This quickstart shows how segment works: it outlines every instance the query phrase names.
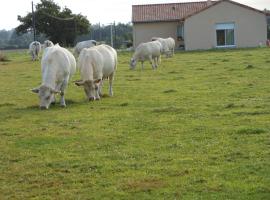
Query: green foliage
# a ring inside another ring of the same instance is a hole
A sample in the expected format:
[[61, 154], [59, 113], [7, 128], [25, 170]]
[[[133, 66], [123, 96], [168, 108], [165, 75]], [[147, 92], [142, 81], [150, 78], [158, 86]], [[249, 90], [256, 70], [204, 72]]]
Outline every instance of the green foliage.
[[[71, 10], [67, 8], [61, 9], [54, 1], [50, 0], [41, 0], [41, 2], [36, 5], [35, 17], [36, 21], [36, 29], [38, 34], [41, 33], [45, 34], [47, 37], [55, 43], [59, 43], [65, 46], [74, 45], [74, 41], [77, 35], [85, 34], [90, 31], [90, 24], [86, 17], [80, 14], [72, 14]], [[32, 26], [32, 13], [28, 13], [25, 17], [18, 16], [18, 20], [22, 23], [16, 29], [16, 33], [25, 33], [30, 31]]]
[[[114, 83], [114, 97], [105, 96], [101, 101], [87, 102], [82, 88], [78, 88], [72, 81], [79, 79], [79, 71], [70, 81], [66, 94], [67, 108], [61, 108], [59, 104], [53, 106], [47, 111], [38, 110], [38, 95], [30, 93], [29, 89], [38, 85], [41, 81], [40, 62], [31, 62], [26, 52], [8, 52], [7, 55], [12, 61], [5, 64], [0, 62], [0, 139], [0, 199], [164, 199], [213, 199], [235, 199], [240, 200], [269, 199], [270, 193], [269, 185], [270, 175], [269, 141], [270, 131], [270, 90], [269, 49], [264, 48], [257, 49], [223, 50], [192, 52], [179, 52], [171, 59], [162, 58], [162, 63], [156, 71], [152, 70], [149, 63], [145, 63], [145, 69], [141, 70], [139, 62], [136, 70], [129, 70], [129, 62], [132, 52], [119, 52], [118, 67]], [[106, 80], [103, 92], [108, 95], [108, 84]], [[245, 69], [251, 64], [253, 68]]]
[[[15, 49], [20, 48], [20, 49], [24, 48], [24, 49], [29, 47], [29, 45], [33, 40], [33, 34], [29, 32], [22, 34], [18, 34], [13, 29], [8, 31], [4, 30], [0, 30], [0, 49]], [[46, 38], [43, 34], [39, 34], [38, 36], [37, 34], [37, 40], [41, 42], [45, 41], [46, 39]]]
[[[116, 24], [113, 24], [112, 28], [113, 30], [113, 35], [114, 47], [118, 49], [122, 48], [126, 48], [132, 46], [132, 42], [133, 38], [132, 33], [132, 25], [129, 23], [126, 24], [120, 23]], [[97, 41], [104, 42], [108, 44], [111, 44], [111, 25], [105, 25], [95, 24], [91, 26], [91, 33], [87, 34], [77, 37], [77, 41], [80, 41], [93, 39]]]

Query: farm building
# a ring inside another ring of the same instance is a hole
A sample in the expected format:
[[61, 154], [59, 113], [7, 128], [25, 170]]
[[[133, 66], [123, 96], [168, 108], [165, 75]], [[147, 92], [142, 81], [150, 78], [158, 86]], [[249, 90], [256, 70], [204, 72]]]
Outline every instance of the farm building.
[[255, 47], [266, 42], [267, 38], [267, 21], [265, 12], [253, 8], [230, 0], [211, 1], [207, 0], [208, 1], [183, 3], [154, 4], [144, 5], [132, 5], [133, 39], [134, 47], [136, 47], [142, 42], [150, 41], [152, 37], [173, 37], [176, 41], [176, 48], [181, 48], [187, 50], [206, 49], [228, 47]]

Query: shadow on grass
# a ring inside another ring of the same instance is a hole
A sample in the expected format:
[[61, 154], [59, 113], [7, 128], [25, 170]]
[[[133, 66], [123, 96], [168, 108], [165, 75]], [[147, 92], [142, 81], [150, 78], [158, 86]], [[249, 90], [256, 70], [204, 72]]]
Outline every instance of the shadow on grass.
[[1, 105], [0, 103], [0, 108], [3, 107], [11, 107], [16, 105], [12, 103], [2, 103]]
[[163, 91], [163, 93], [172, 93], [177, 92], [177, 90], [171, 89]]
[[[59, 102], [58, 101], [54, 104], [51, 104], [48, 110], [56, 110], [65, 109], [72, 105], [72, 106], [76, 105], [80, 105], [82, 103], [74, 101], [70, 99], [66, 99], [66, 107], [61, 107]], [[37, 104], [24, 107], [17, 108], [14, 110], [23, 111], [31, 111], [29, 110], [36, 111], [48, 111], [46, 110], [41, 110], [39, 107], [38, 101]]]
[[266, 132], [266, 130], [259, 128], [242, 128], [238, 130], [237, 129], [236, 134], [245, 135], [254, 135], [261, 134]]

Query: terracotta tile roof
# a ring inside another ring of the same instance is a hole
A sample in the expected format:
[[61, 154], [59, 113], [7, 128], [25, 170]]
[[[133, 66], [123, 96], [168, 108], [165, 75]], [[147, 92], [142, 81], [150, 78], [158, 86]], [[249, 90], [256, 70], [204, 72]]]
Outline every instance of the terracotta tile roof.
[[183, 19], [190, 15], [199, 11], [206, 7], [207, 7], [207, 3], [208, 2], [204, 1], [203, 2], [199, 2], [177, 3], [160, 4], [138, 5], [133, 5], [132, 8], [132, 22], [146, 22], [165, 21], [174, 21]]
[[268, 16], [270, 14], [264, 12], [242, 4], [229, 0], [221, 0], [217, 1], [211, 1], [210, 5], [205, 1], [198, 2], [178, 3], [159, 4], [137, 5], [133, 5], [132, 8], [132, 23], [147, 22], [170, 21], [176, 21], [183, 20], [198, 13], [224, 1], [229, 2], [238, 6], [264, 14]]

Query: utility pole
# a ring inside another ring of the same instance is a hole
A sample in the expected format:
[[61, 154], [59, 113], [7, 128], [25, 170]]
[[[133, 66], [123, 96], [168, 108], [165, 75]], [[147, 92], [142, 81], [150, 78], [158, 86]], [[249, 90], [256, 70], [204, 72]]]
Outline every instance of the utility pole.
[[101, 26], [99, 21], [99, 41], [101, 41]]
[[113, 23], [111, 23], [111, 34], [110, 32], [111, 38], [111, 46], [114, 47], [113, 44], [114, 46], [113, 39]]
[[34, 39], [35, 42], [36, 40], [36, 34], [35, 21], [34, 7], [33, 0], [32, 3], [32, 24]]
[[116, 33], [116, 29], [115, 20], [114, 23], [114, 41], [115, 49], [117, 46]]

